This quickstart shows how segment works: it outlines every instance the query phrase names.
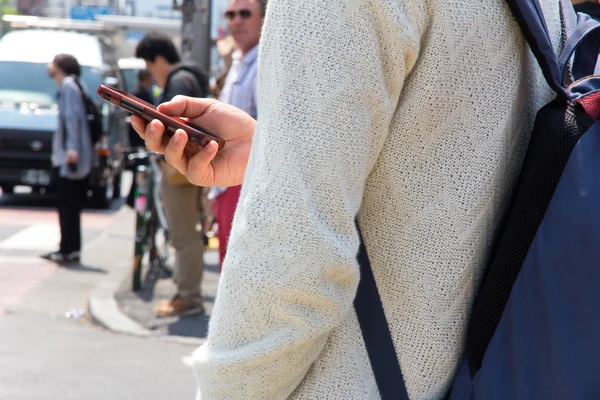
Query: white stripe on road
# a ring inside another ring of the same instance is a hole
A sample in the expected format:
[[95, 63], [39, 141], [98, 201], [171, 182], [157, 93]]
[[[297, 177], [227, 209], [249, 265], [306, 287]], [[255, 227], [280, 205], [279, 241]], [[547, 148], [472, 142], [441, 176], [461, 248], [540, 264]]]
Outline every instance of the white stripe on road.
[[50, 261], [45, 260], [39, 257], [23, 256], [0, 256], [0, 267], [10, 264], [13, 265], [19, 264], [28, 265], [51, 265], [55, 266], [56, 264]]
[[58, 224], [37, 224], [21, 230], [15, 234], [0, 242], [0, 249], [23, 250], [46, 250], [51, 251], [57, 249], [60, 239], [60, 230]]
[[40, 283], [51, 276], [57, 269], [55, 264], [33, 257], [20, 257], [2, 256], [0, 259], [0, 320], [7, 309], [17, 304]]

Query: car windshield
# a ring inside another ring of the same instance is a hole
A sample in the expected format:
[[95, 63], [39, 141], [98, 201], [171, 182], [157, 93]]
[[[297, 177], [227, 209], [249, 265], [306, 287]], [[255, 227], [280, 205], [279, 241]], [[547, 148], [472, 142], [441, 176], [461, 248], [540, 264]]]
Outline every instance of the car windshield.
[[[57, 85], [48, 75], [46, 64], [39, 63], [17, 62], [0, 62], [0, 103], [34, 103], [45, 106], [56, 104]], [[82, 80], [85, 84], [89, 92], [92, 94], [101, 83], [101, 70], [97, 68], [82, 66]]]
[[138, 74], [139, 70], [137, 69], [122, 69], [122, 72], [125, 83], [125, 90], [130, 92], [136, 89], [138, 85]]

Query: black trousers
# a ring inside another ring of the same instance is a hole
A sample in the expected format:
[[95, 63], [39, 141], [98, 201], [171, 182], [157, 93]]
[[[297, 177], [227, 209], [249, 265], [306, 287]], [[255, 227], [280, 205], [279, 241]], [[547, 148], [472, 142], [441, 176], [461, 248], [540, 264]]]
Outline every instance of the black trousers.
[[59, 218], [61, 237], [59, 251], [64, 254], [81, 250], [81, 213], [86, 202], [88, 185], [88, 178], [77, 180], [72, 180], [60, 177], [58, 181], [58, 188], [57, 203]]

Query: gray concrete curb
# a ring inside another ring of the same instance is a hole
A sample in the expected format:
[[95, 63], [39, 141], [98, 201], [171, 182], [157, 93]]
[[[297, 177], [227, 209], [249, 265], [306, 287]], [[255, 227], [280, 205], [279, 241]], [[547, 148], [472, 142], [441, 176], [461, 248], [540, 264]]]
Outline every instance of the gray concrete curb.
[[88, 298], [88, 308], [89, 314], [94, 322], [110, 330], [121, 333], [147, 337], [152, 336], [152, 332], [131, 319], [121, 312], [115, 299], [114, 295], [119, 286], [121, 281], [116, 273], [112, 273], [111, 276], [98, 285], [90, 294]]
[[189, 345], [198, 346], [204, 343], [205, 339], [181, 336], [157, 334], [145, 328], [137, 322], [131, 319], [120, 310], [115, 299], [115, 292], [119, 289], [124, 277], [112, 272], [109, 277], [97, 286], [88, 297], [88, 312], [94, 322], [99, 325], [105, 328], [118, 333], [141, 337], [150, 337], [172, 342]]
[[[101, 282], [88, 296], [88, 314], [93, 322], [107, 329], [118, 333], [147, 338], [156, 338], [161, 340], [193, 346], [198, 346], [204, 343], [207, 339], [181, 336], [159, 334], [144, 327], [137, 322], [130, 318], [120, 310], [115, 298], [115, 294], [126, 277], [122, 271], [111, 268], [106, 279]], [[132, 210], [128, 210], [124, 207], [118, 213], [112, 225], [89, 245], [103, 247], [103, 243], [110, 239], [110, 233], [114, 225], [120, 225], [124, 219], [127, 219], [126, 214], [130, 214]]]

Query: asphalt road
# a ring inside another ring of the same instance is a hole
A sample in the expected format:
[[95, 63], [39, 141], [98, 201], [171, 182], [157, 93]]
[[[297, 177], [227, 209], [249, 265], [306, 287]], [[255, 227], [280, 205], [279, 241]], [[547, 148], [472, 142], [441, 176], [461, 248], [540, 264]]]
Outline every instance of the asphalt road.
[[193, 399], [195, 395], [195, 380], [192, 370], [181, 360], [195, 350], [194, 346], [168, 342], [153, 338], [141, 338], [110, 332], [91, 323], [85, 314], [78, 318], [69, 318], [69, 310], [86, 310], [88, 294], [110, 274], [123, 273], [129, 265], [133, 234], [133, 223], [128, 214], [119, 211], [121, 205], [116, 201], [111, 210], [103, 211], [86, 210], [83, 217], [84, 245], [82, 265], [72, 267], [58, 267], [39, 258], [39, 255], [56, 249], [59, 236], [56, 217], [52, 199], [43, 196], [21, 195], [0, 196], [0, 400], [84, 399], [91, 400], [170, 399]]

